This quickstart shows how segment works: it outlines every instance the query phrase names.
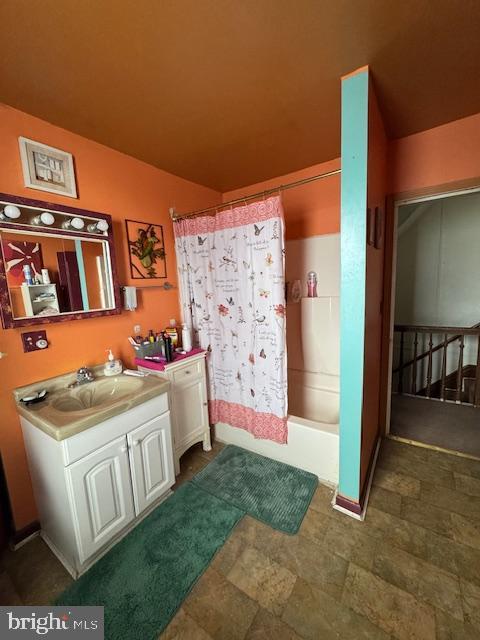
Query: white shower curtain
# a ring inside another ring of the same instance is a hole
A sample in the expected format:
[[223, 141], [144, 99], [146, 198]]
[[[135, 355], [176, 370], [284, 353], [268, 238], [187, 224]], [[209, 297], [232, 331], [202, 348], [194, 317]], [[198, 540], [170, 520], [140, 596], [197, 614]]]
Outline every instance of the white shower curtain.
[[174, 223], [177, 257], [184, 322], [193, 328], [195, 342], [210, 353], [207, 358], [209, 379], [209, 410], [211, 423], [223, 422], [248, 431], [258, 438], [264, 438], [285, 444], [287, 440], [287, 389], [285, 323], [284, 237], [283, 209], [280, 197], [274, 196], [260, 202], [238, 207], [209, 216], [182, 219]]

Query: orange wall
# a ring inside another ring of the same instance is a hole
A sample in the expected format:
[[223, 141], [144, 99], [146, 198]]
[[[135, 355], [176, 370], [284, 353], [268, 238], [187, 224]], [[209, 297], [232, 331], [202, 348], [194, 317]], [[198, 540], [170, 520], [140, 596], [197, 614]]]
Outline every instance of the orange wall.
[[[6, 106], [0, 104], [0, 191], [6, 193], [109, 213], [113, 220], [120, 284], [129, 282], [124, 218], [157, 222], [164, 225], [168, 281], [177, 282], [172, 227], [168, 213], [169, 207], [174, 206], [181, 211], [219, 203], [222, 196], [215, 191], [184, 180], [101, 145]], [[24, 527], [37, 517], [31, 488], [20, 426], [12, 398], [12, 388], [74, 370], [81, 366], [103, 363], [106, 358], [105, 349], [110, 348], [128, 364], [132, 365], [131, 350], [126, 338], [133, 333], [133, 324], [140, 324], [143, 332], [164, 327], [170, 318], [179, 317], [178, 291], [153, 290], [140, 292], [137, 312], [123, 312], [118, 316], [83, 320], [45, 326], [50, 344], [48, 350], [23, 354], [19, 329], [0, 330], [0, 350], [9, 355], [0, 361], [0, 444], [17, 529]], [[73, 199], [24, 188], [18, 145], [19, 135], [71, 152], [74, 156], [79, 198]]]
[[[286, 240], [333, 233], [338, 233], [340, 229], [340, 174], [291, 189], [282, 192], [285, 214]], [[340, 158], [324, 163], [314, 165], [308, 168], [222, 194], [224, 202], [298, 180], [340, 168]]]
[[390, 142], [389, 147], [389, 164], [390, 170], [389, 193], [398, 193], [480, 177], [480, 113], [447, 124]]

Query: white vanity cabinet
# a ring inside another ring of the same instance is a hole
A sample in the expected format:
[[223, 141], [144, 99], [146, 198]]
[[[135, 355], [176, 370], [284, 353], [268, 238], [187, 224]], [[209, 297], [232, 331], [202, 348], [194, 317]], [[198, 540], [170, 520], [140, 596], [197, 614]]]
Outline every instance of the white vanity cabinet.
[[59, 441], [45, 433], [22, 416], [21, 422], [41, 525], [41, 535], [74, 577], [82, 573], [132, 528], [168, 495], [175, 480], [168, 395], [165, 388], [162, 394], [72, 436]]
[[166, 364], [163, 370], [158, 370], [138, 365], [138, 370], [162, 377], [170, 382], [170, 388], [175, 469], [177, 475], [180, 471], [179, 460], [182, 454], [195, 443], [202, 442], [204, 451], [211, 451], [211, 443], [208, 410], [206, 379], [205, 352], [201, 352], [178, 361]]

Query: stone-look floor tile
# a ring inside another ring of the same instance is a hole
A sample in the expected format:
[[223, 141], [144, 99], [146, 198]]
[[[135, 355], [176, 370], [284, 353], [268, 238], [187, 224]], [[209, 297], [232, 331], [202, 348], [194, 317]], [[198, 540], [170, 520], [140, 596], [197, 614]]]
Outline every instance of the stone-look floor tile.
[[314, 542], [322, 543], [324, 539], [329, 523], [330, 517], [324, 513], [315, 510], [310, 508], [305, 515], [299, 530], [298, 534], [309, 539]]
[[298, 578], [283, 614], [282, 619], [302, 637], [308, 640], [315, 640], [319, 638], [326, 640], [338, 638], [334, 627], [340, 605], [339, 601], [300, 578]]
[[422, 602], [410, 594], [355, 565], [350, 563], [343, 593], [342, 602], [357, 612], [367, 617], [371, 622], [399, 640], [435, 640], [435, 626], [434, 609], [429, 605]]
[[159, 640], [212, 640], [211, 636], [203, 629], [181, 608], [169, 624], [163, 633], [160, 635]]
[[471, 459], [460, 456], [452, 456], [452, 467], [453, 471], [465, 475], [469, 475], [478, 479], [480, 479], [480, 460]]
[[323, 543], [323, 548], [338, 555], [348, 561], [351, 561], [366, 569], [371, 570], [376, 546], [379, 543], [376, 537], [369, 535], [367, 528], [355, 527], [353, 529], [348, 521], [331, 518]]
[[301, 579], [298, 579], [283, 615], [282, 619], [290, 626], [295, 629], [299, 635], [308, 640], [328, 639], [332, 638], [346, 640], [388, 640], [388, 635], [378, 627], [374, 625], [366, 618], [356, 613], [321, 590]]
[[5, 570], [0, 573], [0, 605], [4, 606], [8, 606], [23, 605], [19, 595], [16, 590], [9, 576]]
[[383, 512], [372, 507], [367, 510], [365, 523], [370, 527], [369, 531], [374, 530], [383, 532], [382, 538], [386, 543], [404, 550], [440, 568], [453, 573], [457, 572], [457, 562], [454, 543], [449, 539], [408, 521]]
[[384, 543], [378, 549], [374, 561], [373, 572], [386, 581], [412, 594], [422, 600], [448, 613], [459, 621], [463, 621], [463, 612], [459, 580], [457, 576], [437, 568], [430, 564], [419, 559], [404, 551]]
[[379, 468], [395, 472], [412, 477], [420, 481], [428, 482], [435, 485], [450, 488], [454, 487], [453, 473], [451, 471], [436, 467], [424, 461], [422, 462], [404, 457], [392, 456], [389, 457], [380, 456], [377, 463]]
[[453, 527], [449, 512], [429, 504], [422, 500], [417, 500], [408, 498], [404, 498], [402, 504], [402, 517], [407, 520], [425, 528], [431, 530], [440, 535], [453, 538]]
[[444, 612], [437, 609], [435, 612], [436, 620], [436, 640], [478, 640], [478, 631], [468, 623], [463, 623], [450, 616]]
[[48, 605], [72, 583], [72, 578], [39, 536], [35, 538], [15, 551], [10, 550], [5, 553], [3, 558], [5, 567], [24, 605]]
[[385, 438], [382, 442], [379, 458], [384, 459], [397, 459], [401, 458], [418, 463], [427, 461], [429, 450], [424, 447], [415, 446], [410, 444], [397, 441], [390, 438]]
[[476, 628], [480, 635], [480, 587], [463, 579], [460, 580], [462, 594], [465, 619], [466, 622]]
[[258, 610], [258, 605], [245, 594], [228, 581], [225, 577], [210, 567], [197, 583], [183, 604], [183, 609], [191, 617], [215, 640], [243, 640]]
[[228, 580], [254, 600], [258, 602], [261, 606], [277, 616], [281, 614], [296, 581], [296, 576], [291, 572], [266, 556], [253, 547], [247, 547], [238, 558], [227, 576]]
[[452, 512], [468, 517], [472, 516], [478, 518], [480, 517], [480, 497], [470, 496], [454, 489], [440, 488], [427, 483], [422, 483], [421, 490], [421, 500], [427, 503]]
[[292, 572], [336, 598], [340, 598], [344, 582], [348, 564], [346, 560], [301, 536], [291, 536], [289, 540], [284, 540], [282, 545], [270, 557]]
[[409, 476], [379, 468], [376, 468], [373, 480], [373, 485], [389, 491], [394, 492], [406, 497], [418, 498], [420, 494], [420, 481]]
[[469, 518], [455, 513], [451, 513], [450, 517], [452, 525], [452, 536], [456, 541], [460, 543], [476, 549], [480, 549], [480, 519]]
[[256, 615], [252, 624], [247, 633], [246, 640], [303, 640], [292, 629], [279, 618], [273, 615], [268, 611], [264, 609], [260, 609]]
[[400, 515], [401, 510], [402, 499], [400, 494], [384, 489], [378, 486], [372, 486], [369, 499], [369, 505], [385, 512], [395, 515]]
[[217, 552], [212, 561], [210, 566], [226, 577], [232, 568], [240, 555], [247, 546], [247, 544], [243, 536], [235, 529], [223, 546]]
[[332, 511], [332, 501], [334, 497], [335, 490], [327, 484], [319, 483], [318, 487], [315, 492], [313, 496], [310, 504], [310, 508], [316, 511], [329, 515]]
[[294, 537], [273, 529], [249, 516], [245, 516], [235, 527], [234, 536], [239, 535], [248, 546], [253, 546], [271, 558], [278, 553], [284, 543], [293, 539]]
[[454, 472], [455, 486], [456, 490], [468, 495], [480, 498], [480, 478], [475, 478], [475, 477]]
[[455, 555], [457, 571], [458, 575], [468, 581], [476, 584], [480, 587], [480, 549], [475, 549], [462, 544], [453, 543], [453, 547]]

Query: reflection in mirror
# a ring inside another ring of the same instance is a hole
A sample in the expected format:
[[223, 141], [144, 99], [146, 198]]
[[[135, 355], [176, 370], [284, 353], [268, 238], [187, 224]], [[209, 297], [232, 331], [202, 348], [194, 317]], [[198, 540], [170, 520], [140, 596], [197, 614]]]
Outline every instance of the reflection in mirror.
[[104, 240], [90, 240], [37, 233], [33, 234], [1, 230], [0, 241], [6, 272], [6, 277], [13, 317], [17, 319], [38, 316], [51, 316], [69, 313], [110, 309], [114, 308], [114, 300], [108, 243]]

